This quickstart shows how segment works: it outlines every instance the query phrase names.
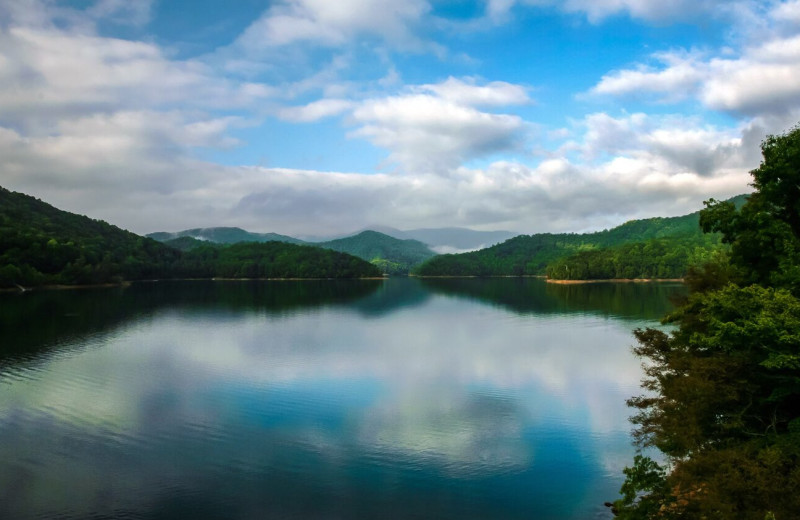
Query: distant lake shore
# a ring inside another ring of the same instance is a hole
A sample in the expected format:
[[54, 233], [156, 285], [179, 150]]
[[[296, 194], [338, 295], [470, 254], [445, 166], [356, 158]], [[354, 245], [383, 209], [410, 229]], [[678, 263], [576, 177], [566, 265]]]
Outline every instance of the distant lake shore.
[[657, 278], [643, 278], [621, 279], [597, 279], [575, 280], [553, 279], [548, 278], [545, 282], [556, 284], [575, 284], [598, 283], [651, 283], [674, 282], [682, 283], [686, 281], [682, 278], [667, 278], [663, 279]]

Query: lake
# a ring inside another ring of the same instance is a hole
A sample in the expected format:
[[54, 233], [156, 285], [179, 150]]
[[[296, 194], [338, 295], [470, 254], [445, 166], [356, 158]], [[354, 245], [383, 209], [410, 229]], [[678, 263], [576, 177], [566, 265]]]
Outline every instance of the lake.
[[618, 284], [552, 285], [537, 279], [427, 279], [423, 280], [179, 282], [140, 283], [125, 287], [0, 295], [0, 518], [271, 519], [433, 518], [440, 519], [579, 519], [611, 517], [602, 502], [617, 499], [624, 466], [633, 459], [626, 399], [639, 393], [640, 361], [631, 354], [633, 328], [652, 326], [670, 309], [669, 298], [684, 291], [680, 284]]

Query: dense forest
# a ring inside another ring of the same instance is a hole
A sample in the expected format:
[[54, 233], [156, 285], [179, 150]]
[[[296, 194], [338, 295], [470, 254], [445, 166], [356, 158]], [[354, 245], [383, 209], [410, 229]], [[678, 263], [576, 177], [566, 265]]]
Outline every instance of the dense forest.
[[416, 240], [395, 238], [379, 232], [367, 230], [352, 236], [323, 242], [307, 242], [294, 238], [273, 233], [253, 233], [237, 228], [218, 227], [220, 228], [197, 228], [174, 233], [159, 232], [147, 235], [181, 251], [190, 251], [203, 245], [220, 244], [233, 244], [243, 242], [261, 242], [274, 241], [313, 246], [349, 254], [370, 262], [380, 269], [382, 273], [393, 275], [407, 275], [411, 269], [426, 260], [436, 255], [428, 246]]
[[619, 246], [583, 251], [555, 261], [547, 266], [546, 272], [547, 278], [566, 280], [608, 279], [676, 279], [685, 277], [690, 265], [697, 265], [709, 260], [721, 246], [720, 238], [717, 233], [698, 236], [664, 238], [626, 244]]
[[35, 286], [50, 284], [82, 285], [86, 284], [117, 283], [124, 280], [132, 280], [195, 277], [235, 277], [349, 278], [382, 276], [380, 269], [352, 255], [311, 247], [278, 242], [250, 243], [219, 247], [201, 245], [188, 251], [183, 251], [121, 229], [101, 221], [63, 211], [32, 197], [0, 188], [0, 287]]
[[731, 202], [709, 201], [699, 217], [703, 231], [719, 233], [730, 249], [691, 269], [686, 277], [689, 294], [681, 306], [664, 320], [676, 328], [670, 333], [657, 329], [636, 330], [638, 345], [634, 350], [645, 362], [644, 394], [628, 401], [634, 409], [635, 438], [640, 447], [660, 449], [666, 460], [663, 465], [640, 453], [625, 471], [626, 479], [614, 509], [622, 519], [650, 519], [695, 518], [699, 519], [786, 520], [800, 516], [800, 377], [800, 126], [784, 135], [768, 137], [762, 145], [763, 161], [752, 173], [756, 191], [740, 209]]
[[0, 188], [0, 286], [20, 285], [31, 286], [46, 284], [89, 284], [164, 277], [169, 275], [174, 264], [180, 257], [180, 252], [147, 238], [142, 237], [103, 222], [60, 210], [29, 196]]
[[[504, 276], [543, 275], [548, 273], [548, 265], [559, 278], [566, 272], [564, 267], [575, 265], [567, 278], [628, 278], [647, 273], [670, 272], [669, 278], [680, 277], [676, 273], [687, 270], [690, 261], [708, 256], [719, 241], [719, 236], [704, 236], [699, 225], [699, 212], [679, 217], [634, 220], [609, 230], [583, 234], [549, 234], [521, 235], [489, 248], [469, 253], [442, 255], [430, 259], [414, 271], [420, 276]], [[621, 263], [623, 251], [640, 255], [636, 261]], [[735, 206], [739, 206], [746, 200], [744, 195], [731, 200]], [[619, 248], [630, 244], [637, 244], [628, 251]], [[603, 276], [588, 276], [589, 271], [603, 273]], [[667, 260], [662, 261], [661, 252], [666, 252]], [[564, 260], [574, 255], [579, 255], [568, 261]], [[622, 273], [635, 276], [617, 276]]]

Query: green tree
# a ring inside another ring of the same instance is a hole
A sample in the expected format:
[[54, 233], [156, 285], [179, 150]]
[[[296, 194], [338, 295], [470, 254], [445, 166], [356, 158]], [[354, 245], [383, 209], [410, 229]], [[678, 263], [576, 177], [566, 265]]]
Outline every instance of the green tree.
[[622, 498], [615, 505], [621, 518], [789, 519], [800, 516], [800, 409], [800, 243], [800, 127], [783, 135], [767, 137], [762, 146], [763, 162], [752, 173], [756, 192], [738, 209], [734, 203], [709, 201], [699, 220], [706, 232], [719, 232], [731, 251], [715, 253], [705, 265], [690, 269], [687, 278], [691, 294], [682, 306], [665, 320], [678, 326], [671, 334], [653, 329], [636, 331], [636, 354], [646, 359], [643, 386], [647, 393], [628, 401], [637, 411], [635, 438], [640, 445], [658, 448], [666, 456], [672, 471], [659, 473], [658, 468], [639, 458], [627, 472]]

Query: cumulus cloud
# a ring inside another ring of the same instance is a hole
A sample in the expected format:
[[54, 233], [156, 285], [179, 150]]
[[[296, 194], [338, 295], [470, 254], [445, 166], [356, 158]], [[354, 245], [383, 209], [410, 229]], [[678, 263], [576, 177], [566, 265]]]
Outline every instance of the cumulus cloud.
[[776, 115], [788, 112], [800, 113], [800, 26], [793, 22], [800, 14], [800, 1], [777, 3], [763, 21], [767, 27], [758, 34], [765, 37], [744, 42], [739, 49], [726, 48], [703, 56], [696, 52], [678, 51], [660, 52], [652, 55], [658, 66], [640, 65], [633, 68], [614, 71], [604, 76], [589, 92], [596, 95], [631, 96], [654, 96], [661, 101], [677, 101], [694, 98], [708, 108], [751, 117]]
[[367, 138], [375, 145], [391, 150], [390, 160], [398, 162], [407, 170], [440, 171], [457, 165], [466, 160], [516, 148], [525, 126], [520, 116], [489, 113], [436, 96], [420, 94], [409, 94], [365, 101], [353, 113], [353, 119], [363, 125], [350, 135]]
[[471, 106], [501, 106], [527, 104], [531, 101], [526, 90], [523, 86], [500, 81], [491, 82], [485, 85], [477, 85], [474, 78], [461, 79], [451, 77], [440, 83], [423, 85], [419, 87], [420, 91], [433, 93], [454, 103]]
[[19, 125], [27, 125], [32, 132], [34, 123], [48, 128], [54, 120], [99, 112], [173, 106], [212, 109], [251, 106], [276, 94], [273, 87], [257, 83], [237, 82], [219, 76], [202, 63], [194, 61], [176, 61], [167, 59], [156, 45], [148, 43], [74, 33], [52, 28], [11, 27], [0, 32], [0, 112], [4, 121]]
[[243, 33], [237, 44], [253, 49], [285, 45], [300, 42], [311, 42], [324, 45], [337, 46], [350, 42], [356, 36], [371, 36], [404, 47], [422, 47], [422, 41], [415, 35], [413, 27], [431, 8], [426, 0], [413, 0], [398, 2], [391, 0], [343, 0], [332, 2], [325, 0], [282, 0], [271, 7]]

